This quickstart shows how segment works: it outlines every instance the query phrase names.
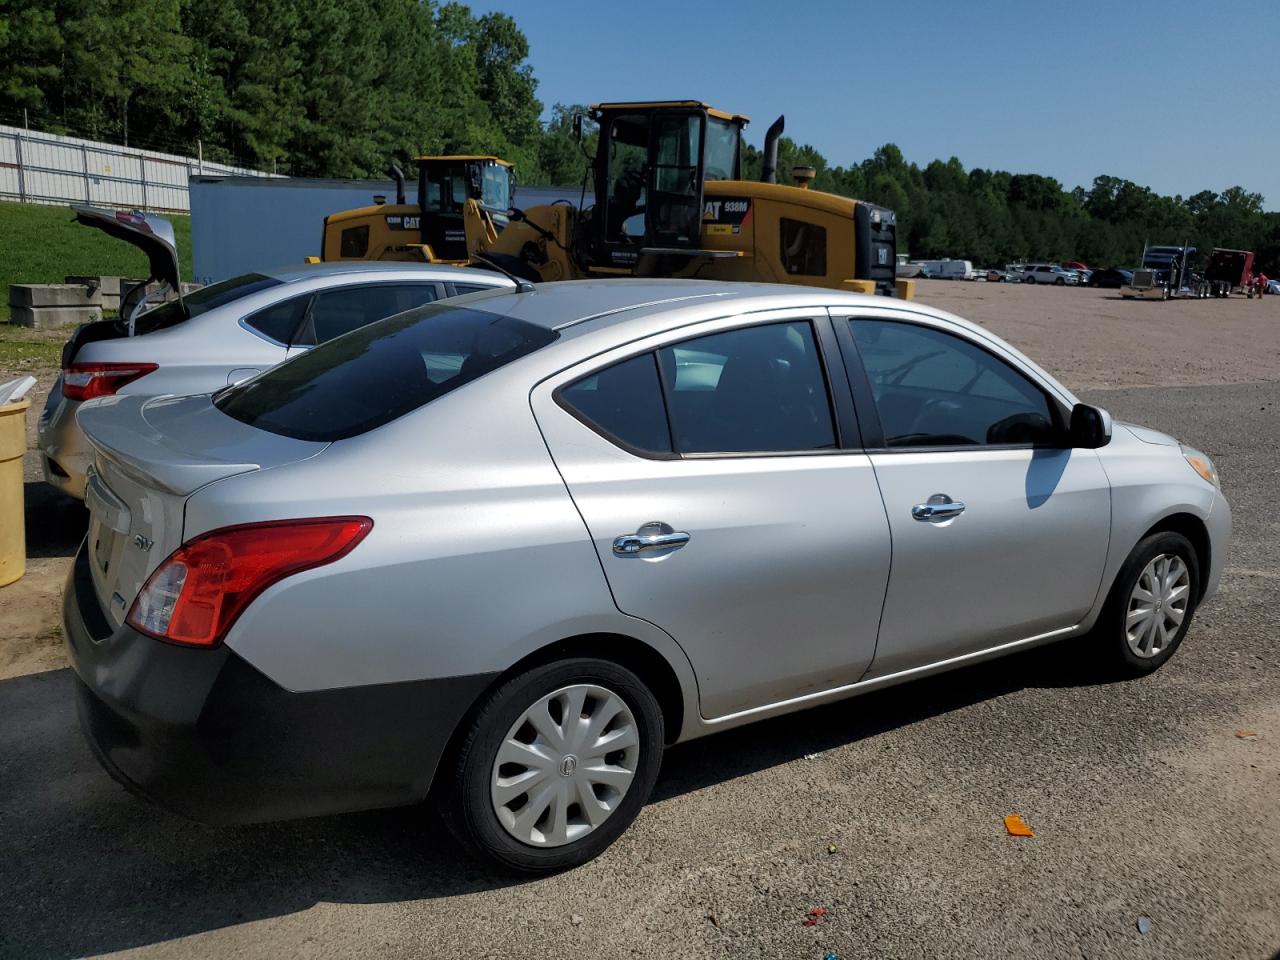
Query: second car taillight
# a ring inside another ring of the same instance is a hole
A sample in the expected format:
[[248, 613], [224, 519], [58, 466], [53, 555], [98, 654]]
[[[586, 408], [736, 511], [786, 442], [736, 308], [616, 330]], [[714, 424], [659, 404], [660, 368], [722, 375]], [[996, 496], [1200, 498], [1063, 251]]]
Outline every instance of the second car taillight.
[[158, 365], [153, 363], [103, 362], [98, 363], [88, 362], [84, 363], [73, 363], [62, 372], [62, 394], [69, 400], [82, 401], [114, 394], [122, 387], [158, 369]]
[[153, 572], [136, 598], [126, 620], [131, 627], [160, 639], [189, 646], [217, 647], [243, 610], [268, 587], [293, 574], [334, 562], [352, 550], [372, 528], [374, 522], [368, 517], [350, 516], [267, 522], [224, 528], [201, 535], [178, 549]]

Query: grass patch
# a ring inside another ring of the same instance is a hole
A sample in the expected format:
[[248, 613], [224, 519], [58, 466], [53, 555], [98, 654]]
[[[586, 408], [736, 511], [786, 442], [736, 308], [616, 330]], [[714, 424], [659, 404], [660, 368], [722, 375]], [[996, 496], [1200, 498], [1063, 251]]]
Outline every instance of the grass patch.
[[[97, 230], [77, 224], [67, 206], [0, 202], [0, 270], [0, 321], [9, 319], [9, 285], [17, 283], [61, 283], [68, 275], [101, 275], [145, 278], [149, 271], [146, 257], [138, 250]], [[179, 253], [181, 277], [191, 277], [191, 225], [189, 215], [165, 215], [173, 223]]]
[[38, 331], [9, 326], [0, 326], [0, 370], [17, 374], [41, 372], [59, 368], [62, 347], [70, 331]]

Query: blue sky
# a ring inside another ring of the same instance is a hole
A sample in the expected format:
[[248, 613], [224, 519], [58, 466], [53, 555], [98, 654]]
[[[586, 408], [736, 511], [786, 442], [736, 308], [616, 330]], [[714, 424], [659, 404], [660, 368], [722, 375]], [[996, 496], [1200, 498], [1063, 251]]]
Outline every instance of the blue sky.
[[1238, 185], [1265, 195], [1267, 209], [1280, 209], [1280, 4], [1273, 0], [1206, 0], [1022, 2], [860, 2], [758, 0], [632, 0], [509, 0], [469, 4], [477, 14], [497, 9], [513, 15], [528, 38], [543, 103], [693, 97], [752, 117], [747, 138], [758, 145], [773, 118], [785, 113], [787, 136], [818, 148], [834, 165], [860, 161], [885, 142], [895, 142], [912, 162], [957, 156], [966, 165], [1051, 175], [1070, 188], [1103, 173], [1123, 177], [1172, 195]]

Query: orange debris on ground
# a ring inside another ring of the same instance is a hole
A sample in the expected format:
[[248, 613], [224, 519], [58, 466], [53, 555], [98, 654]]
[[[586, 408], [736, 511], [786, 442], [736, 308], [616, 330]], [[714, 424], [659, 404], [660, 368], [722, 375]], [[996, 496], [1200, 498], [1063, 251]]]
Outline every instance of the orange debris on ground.
[[1035, 837], [1034, 833], [1022, 818], [1017, 814], [1010, 814], [1004, 817], [1004, 824], [1009, 835], [1020, 837]]

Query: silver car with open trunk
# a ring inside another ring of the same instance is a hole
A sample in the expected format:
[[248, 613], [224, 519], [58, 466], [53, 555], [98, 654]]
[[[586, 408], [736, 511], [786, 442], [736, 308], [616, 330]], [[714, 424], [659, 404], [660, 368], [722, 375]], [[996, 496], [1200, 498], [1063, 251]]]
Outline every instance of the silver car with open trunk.
[[1137, 676], [1158, 668], [1184, 639], [1195, 610], [1218, 586], [1232, 520], [1209, 458], [1156, 431], [1112, 422], [989, 331], [914, 302], [773, 285], [621, 280], [566, 283], [460, 297], [368, 325], [213, 396], [149, 399], [120, 395], [83, 404], [78, 421], [97, 453], [86, 486], [92, 526], [69, 579], [64, 616], [85, 730], [104, 766], [123, 782], [190, 816], [213, 821], [258, 820], [417, 802], [433, 790], [456, 833], [475, 849], [516, 869], [540, 871], [581, 863], [606, 848], [638, 813], [657, 778], [663, 746], [1054, 640], [1073, 644], [1102, 669]]

